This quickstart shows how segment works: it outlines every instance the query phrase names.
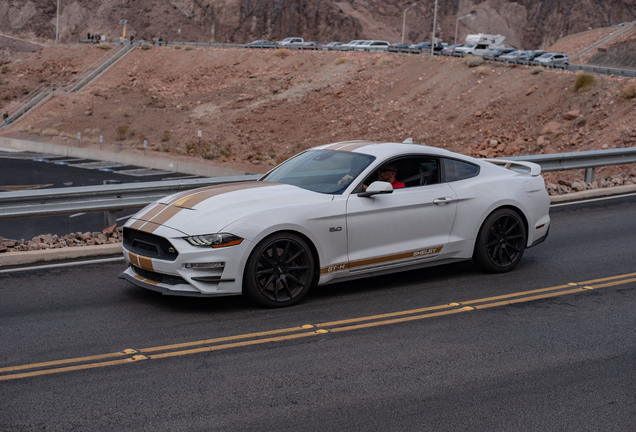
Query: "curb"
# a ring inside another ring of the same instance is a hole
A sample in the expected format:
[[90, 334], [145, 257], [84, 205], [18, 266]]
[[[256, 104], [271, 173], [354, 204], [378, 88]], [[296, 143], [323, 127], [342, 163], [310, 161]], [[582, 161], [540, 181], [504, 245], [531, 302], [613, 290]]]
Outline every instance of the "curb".
[[78, 258], [120, 254], [123, 258], [122, 246], [121, 242], [117, 244], [71, 247], [33, 251], [13, 252], [6, 252], [0, 255], [0, 267], [9, 266], [13, 266], [58, 260], [73, 259]]
[[555, 195], [550, 197], [551, 203], [552, 204], [584, 200], [592, 198], [604, 197], [631, 193], [636, 192], [636, 185], [628, 185], [624, 186], [618, 186], [607, 188], [589, 190], [561, 195]]

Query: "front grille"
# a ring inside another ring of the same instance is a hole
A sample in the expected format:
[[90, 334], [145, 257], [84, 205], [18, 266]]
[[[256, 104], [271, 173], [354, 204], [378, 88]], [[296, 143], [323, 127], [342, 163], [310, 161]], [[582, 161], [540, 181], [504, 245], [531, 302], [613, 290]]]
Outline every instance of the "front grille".
[[162, 260], [173, 261], [178, 257], [178, 253], [168, 239], [153, 234], [124, 227], [123, 236], [123, 244], [128, 250], [141, 255]]
[[135, 273], [147, 279], [155, 282], [162, 283], [170, 285], [187, 284], [187, 281], [182, 278], [178, 276], [167, 275], [140, 268], [133, 265], [131, 266]]

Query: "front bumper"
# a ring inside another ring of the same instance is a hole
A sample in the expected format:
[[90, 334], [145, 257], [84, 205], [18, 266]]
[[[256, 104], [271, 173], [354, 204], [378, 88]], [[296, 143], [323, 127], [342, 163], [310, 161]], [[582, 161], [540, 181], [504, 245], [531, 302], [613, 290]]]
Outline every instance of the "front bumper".
[[[216, 249], [209, 247], [203, 247], [193, 246], [183, 239], [182, 234], [162, 226], [155, 234], [169, 241], [179, 253], [170, 257], [156, 257], [145, 256], [138, 248], [133, 251], [123, 245], [123, 255], [129, 267], [119, 277], [128, 281], [140, 287], [160, 292], [166, 295], [199, 296], [219, 296], [236, 295], [242, 293], [242, 276], [246, 261], [252, 246], [250, 242], [245, 240], [240, 244]], [[203, 263], [223, 263], [222, 266], [201, 269], [188, 267], [187, 264], [200, 264]]]

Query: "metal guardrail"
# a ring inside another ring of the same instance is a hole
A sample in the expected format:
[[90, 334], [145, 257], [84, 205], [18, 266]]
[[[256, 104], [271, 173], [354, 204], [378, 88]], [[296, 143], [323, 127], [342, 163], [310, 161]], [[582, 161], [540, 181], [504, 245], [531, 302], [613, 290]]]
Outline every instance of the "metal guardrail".
[[[310, 46], [305, 46], [302, 44], [291, 44], [282, 46], [275, 43], [262, 45], [257, 45], [230, 43], [202, 42], [170, 41], [145, 41], [141, 40], [133, 42], [135, 46], [147, 43], [157, 46], [172, 47], [178, 46], [185, 47], [232, 48], [263, 49], [270, 49], [287, 48], [291, 50], [324, 51], [363, 52], [389, 52], [398, 54], [402, 53], [430, 55], [430, 48], [422, 50], [410, 48], [406, 49], [402, 48], [389, 50], [388, 47], [383, 46], [377, 47], [365, 47], [361, 49], [344, 48], [340, 47]], [[628, 77], [636, 77], [636, 70], [614, 68], [610, 68], [599, 66], [574, 64], [568, 65], [542, 65], [540, 62], [515, 59], [509, 60], [502, 60], [498, 58], [490, 59], [486, 58], [484, 60], [502, 62], [508, 64], [527, 65], [529, 66], [540, 65], [546, 68], [568, 70], [575, 72], [581, 70], [589, 72], [610, 75], [616, 75]], [[452, 53], [439, 51], [433, 51], [433, 55], [440, 56], [464, 57], [464, 53]], [[125, 44], [128, 42], [116, 40], [110, 41], [111, 44]], [[78, 43], [93, 43], [93, 41], [83, 39], [79, 39]]]
[[[105, 227], [115, 223], [115, 212], [119, 210], [139, 208], [168, 195], [196, 188], [235, 182], [254, 181], [261, 177], [259, 174], [240, 176], [125, 184], [76, 187], [57, 189], [6, 192], [0, 193], [0, 219], [47, 216], [100, 211], [105, 212]], [[586, 182], [593, 182], [594, 168], [604, 166], [636, 163], [636, 146], [632, 148], [588, 151], [572, 153], [533, 155], [499, 158], [500, 160], [523, 161], [538, 163], [545, 172], [562, 170], [585, 169]]]
[[636, 163], [636, 147], [621, 149], [595, 150], [579, 152], [552, 154], [531, 155], [501, 158], [507, 160], [532, 162], [540, 165], [543, 172], [579, 169], [585, 169], [585, 175], [584, 179], [586, 183], [591, 183], [594, 179], [595, 167]]
[[257, 180], [262, 175], [246, 175], [229, 177], [135, 183], [95, 186], [85, 186], [56, 189], [6, 192], [0, 193], [0, 219], [62, 215], [83, 212], [106, 212], [105, 219], [107, 226], [115, 224], [115, 212], [119, 210], [139, 208], [166, 196], [191, 189], [222, 184]]
[[118, 49], [108, 53], [99, 59], [68, 83], [46, 83], [42, 84], [25, 96], [19, 101], [13, 103], [5, 110], [8, 114], [6, 127], [4, 124], [0, 125], [0, 129], [4, 129], [16, 121], [22, 116], [37, 106], [53, 94], [64, 94], [78, 91], [127, 53], [133, 47], [129, 45], [125, 45]]

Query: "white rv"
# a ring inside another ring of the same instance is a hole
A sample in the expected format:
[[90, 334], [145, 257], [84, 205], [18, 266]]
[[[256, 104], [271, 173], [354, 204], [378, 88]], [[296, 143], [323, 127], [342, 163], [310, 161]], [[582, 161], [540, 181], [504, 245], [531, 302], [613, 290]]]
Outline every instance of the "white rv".
[[499, 35], [488, 35], [480, 33], [478, 34], [474, 34], [466, 36], [466, 44], [475, 45], [470, 51], [465, 54], [470, 54], [482, 56], [490, 52], [490, 50], [501, 48], [505, 48], [504, 42], [505, 40], [505, 36]]

